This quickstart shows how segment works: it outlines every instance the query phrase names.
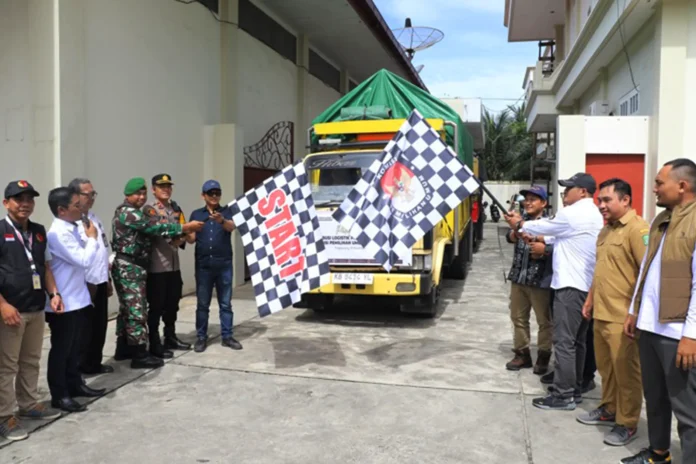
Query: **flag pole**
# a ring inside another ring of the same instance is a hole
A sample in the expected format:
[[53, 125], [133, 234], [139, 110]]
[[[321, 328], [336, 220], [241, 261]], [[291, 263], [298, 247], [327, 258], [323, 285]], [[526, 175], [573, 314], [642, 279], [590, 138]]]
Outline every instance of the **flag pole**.
[[501, 211], [502, 215], [509, 211], [508, 210], [487, 188], [484, 184], [478, 177], [474, 176], [474, 178], [477, 182], [481, 188], [483, 192], [487, 194], [496, 205]]

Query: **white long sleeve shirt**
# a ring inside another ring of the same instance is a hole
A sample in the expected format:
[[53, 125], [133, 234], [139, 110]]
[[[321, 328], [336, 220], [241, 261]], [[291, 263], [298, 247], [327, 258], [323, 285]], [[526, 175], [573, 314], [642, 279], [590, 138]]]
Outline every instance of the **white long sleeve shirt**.
[[[96, 215], [90, 211], [88, 216], [98, 230], [98, 246], [97, 255], [92, 265], [87, 271], [86, 276], [86, 281], [91, 284], [98, 285], [109, 281], [109, 243], [102, 223]], [[81, 240], [86, 243], [88, 238], [85, 232], [83, 223], [81, 221], [77, 224]]]
[[596, 260], [596, 253], [597, 237], [604, 224], [602, 216], [592, 198], [587, 198], [579, 201], [560, 210], [554, 218], [547, 218], [525, 222], [520, 231], [537, 236], [544, 236], [547, 243], [553, 242], [553, 275], [551, 288], [558, 289], [570, 287], [586, 292], [591, 288]]
[[[661, 268], [661, 261], [665, 235], [663, 235], [657, 252], [647, 272], [643, 288], [640, 310], [638, 315], [637, 328], [643, 331], [651, 332], [662, 336], [678, 340], [684, 337], [696, 339], [696, 301], [694, 297], [696, 290], [696, 249], [692, 258], [692, 276], [691, 297], [685, 323], [677, 322], [659, 323]], [[642, 279], [648, 254], [646, 253], [642, 261], [638, 282]], [[637, 285], [629, 310], [629, 314], [635, 314], [634, 305], [638, 289]]]
[[[47, 234], [48, 246], [52, 257], [51, 266], [58, 290], [61, 294], [66, 312], [84, 308], [92, 304], [86, 281], [87, 270], [91, 267], [97, 255], [98, 245], [97, 240], [90, 238], [84, 241], [80, 237], [78, 225], [56, 218], [52, 224]], [[52, 312], [51, 308], [47, 305], [46, 312]]]

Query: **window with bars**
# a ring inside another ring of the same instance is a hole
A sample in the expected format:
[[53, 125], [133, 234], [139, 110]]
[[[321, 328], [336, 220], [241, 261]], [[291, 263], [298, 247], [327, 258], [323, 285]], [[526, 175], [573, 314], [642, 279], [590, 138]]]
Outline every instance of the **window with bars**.
[[639, 109], [639, 105], [640, 101], [638, 88], [628, 93], [619, 103], [619, 116], [628, 116], [633, 115], [638, 113]]
[[239, 0], [239, 27], [253, 37], [264, 43], [285, 58], [296, 64], [297, 50], [297, 40], [294, 35], [257, 7], [248, 0]]

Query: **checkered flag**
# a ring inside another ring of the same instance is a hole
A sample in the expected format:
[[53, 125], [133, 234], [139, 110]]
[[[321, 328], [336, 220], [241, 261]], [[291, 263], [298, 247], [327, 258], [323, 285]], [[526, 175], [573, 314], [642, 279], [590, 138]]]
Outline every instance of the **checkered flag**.
[[479, 188], [479, 184], [470, 169], [458, 160], [455, 153], [442, 140], [439, 135], [427, 122], [418, 111], [414, 110], [385, 148], [380, 158], [374, 162], [334, 214], [334, 219], [338, 222], [389, 271], [398, 259], [405, 256], [408, 250], [461, 202]]
[[240, 232], [255, 294], [259, 313], [261, 317], [277, 312], [299, 301], [302, 294], [330, 283], [329, 266], [305, 168], [302, 161], [287, 167], [229, 204], [235, 225]]

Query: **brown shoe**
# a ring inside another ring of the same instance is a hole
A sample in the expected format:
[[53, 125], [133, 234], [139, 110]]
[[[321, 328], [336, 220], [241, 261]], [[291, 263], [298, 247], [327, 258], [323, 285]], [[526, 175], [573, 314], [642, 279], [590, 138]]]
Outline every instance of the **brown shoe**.
[[537, 375], [545, 375], [548, 371], [550, 360], [551, 355], [551, 351], [539, 350], [537, 360], [533, 370], [533, 373]]
[[522, 350], [513, 350], [515, 357], [511, 361], [506, 364], [506, 370], [517, 371], [524, 368], [532, 368], [532, 360], [529, 348], [527, 348]]

